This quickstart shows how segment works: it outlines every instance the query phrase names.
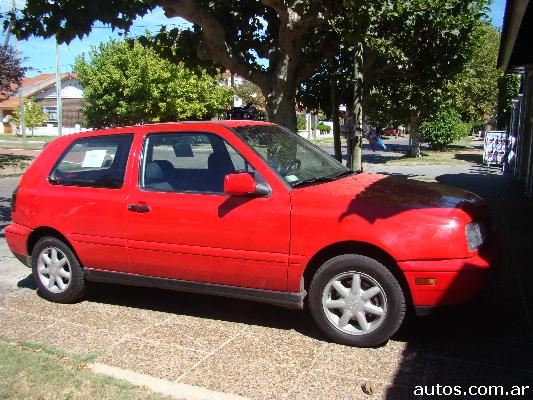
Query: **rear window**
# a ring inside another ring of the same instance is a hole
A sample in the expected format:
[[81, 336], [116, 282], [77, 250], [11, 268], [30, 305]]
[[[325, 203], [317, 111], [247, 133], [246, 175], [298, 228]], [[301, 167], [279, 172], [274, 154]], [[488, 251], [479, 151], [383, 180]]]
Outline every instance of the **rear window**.
[[122, 188], [129, 153], [133, 139], [133, 134], [120, 134], [76, 139], [63, 154], [50, 174], [49, 182], [53, 184], [71, 186], [80, 186], [104, 188]]

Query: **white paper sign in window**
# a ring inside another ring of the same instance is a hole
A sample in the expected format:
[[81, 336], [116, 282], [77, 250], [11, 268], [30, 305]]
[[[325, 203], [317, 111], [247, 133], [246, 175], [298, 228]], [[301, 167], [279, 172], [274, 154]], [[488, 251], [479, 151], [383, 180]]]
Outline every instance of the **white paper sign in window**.
[[83, 168], [98, 168], [102, 167], [103, 164], [106, 156], [107, 151], [105, 150], [91, 150], [86, 152], [82, 165]]

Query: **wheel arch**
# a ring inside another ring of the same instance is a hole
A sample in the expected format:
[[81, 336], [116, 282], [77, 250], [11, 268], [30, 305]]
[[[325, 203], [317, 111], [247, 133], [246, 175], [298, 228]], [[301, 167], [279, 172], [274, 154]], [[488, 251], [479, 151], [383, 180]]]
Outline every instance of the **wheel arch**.
[[318, 269], [328, 260], [334, 257], [345, 254], [357, 254], [375, 259], [389, 269], [399, 283], [407, 302], [411, 307], [413, 303], [408, 283], [403, 273], [394, 258], [388, 253], [379, 247], [370, 243], [357, 241], [345, 241], [332, 244], [320, 250], [311, 258], [306, 267], [303, 274], [304, 289], [308, 292], [312, 278]]
[[43, 226], [36, 229], [32, 232], [28, 238], [27, 243], [27, 251], [28, 257], [31, 257], [33, 249], [38, 241], [43, 237], [47, 236], [54, 237], [58, 239], [63, 241], [72, 251], [76, 256], [76, 253], [72, 245], [66, 237], [62, 233], [55, 229], [47, 226]]

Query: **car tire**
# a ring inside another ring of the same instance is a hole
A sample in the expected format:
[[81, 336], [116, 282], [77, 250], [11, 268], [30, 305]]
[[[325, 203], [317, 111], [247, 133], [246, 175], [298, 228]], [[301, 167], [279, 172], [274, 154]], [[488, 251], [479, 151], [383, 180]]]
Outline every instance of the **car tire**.
[[61, 240], [54, 237], [42, 237], [35, 245], [32, 252], [32, 273], [40, 295], [44, 298], [51, 301], [61, 303], [72, 303], [77, 301], [83, 297], [85, 293], [85, 283], [83, 270], [76, 256], [70, 247]]
[[383, 344], [398, 330], [404, 318], [406, 308], [404, 295], [399, 283], [394, 276], [383, 264], [369, 257], [353, 254], [345, 254], [333, 258], [324, 263], [316, 272], [311, 283], [309, 293], [309, 309], [316, 324], [325, 335], [335, 342], [347, 345], [362, 347], [371, 347]]

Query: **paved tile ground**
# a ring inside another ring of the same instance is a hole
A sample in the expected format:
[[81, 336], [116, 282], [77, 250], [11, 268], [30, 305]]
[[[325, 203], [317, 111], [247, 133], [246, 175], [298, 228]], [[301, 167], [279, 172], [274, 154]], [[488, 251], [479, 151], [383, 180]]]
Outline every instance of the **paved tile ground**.
[[[527, 398], [533, 398], [533, 266], [529, 252], [533, 245], [532, 222], [533, 204], [522, 197], [520, 185], [494, 168], [489, 169], [474, 162], [468, 164], [412, 167], [384, 165], [370, 162], [365, 165], [367, 170], [433, 180], [473, 190], [487, 198], [504, 241], [504, 260], [498, 279], [477, 302], [427, 318], [409, 317], [398, 333], [383, 347], [372, 349], [351, 348], [327, 342], [317, 330], [306, 313], [243, 301], [150, 289], [93, 284], [85, 301], [71, 305], [50, 304], [36, 294], [28, 271], [12, 257], [6, 247], [2, 229], [9, 217], [8, 197], [17, 179], [0, 180], [0, 335], [50, 345], [72, 353], [94, 355], [96, 361], [166, 379], [259, 399], [412, 399], [415, 385], [531, 385]], [[361, 383], [371, 381], [374, 392], [372, 396], [362, 393]]]

